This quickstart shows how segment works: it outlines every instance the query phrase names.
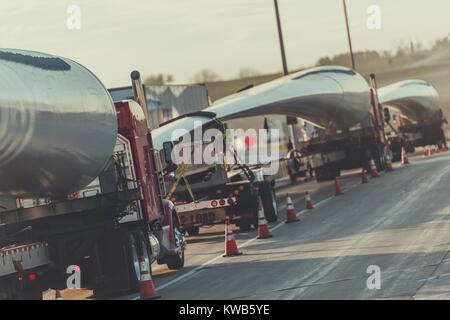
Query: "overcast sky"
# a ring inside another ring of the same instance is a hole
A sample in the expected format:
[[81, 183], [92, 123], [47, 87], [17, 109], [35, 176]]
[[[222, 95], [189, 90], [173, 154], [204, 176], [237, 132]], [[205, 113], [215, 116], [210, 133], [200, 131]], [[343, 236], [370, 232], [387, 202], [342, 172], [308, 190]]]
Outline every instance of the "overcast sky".
[[[16, 0], [0, 0], [0, 47], [28, 49], [61, 55], [81, 63], [93, 71], [109, 87], [128, 85], [129, 72], [133, 69], [139, 69], [144, 76], [155, 73], [172, 73], [178, 83], [188, 82], [194, 73], [205, 67], [215, 71], [225, 78], [230, 78], [236, 75], [241, 68], [250, 67], [265, 73], [281, 70], [281, 66], [273, 5], [273, 0]], [[347, 0], [355, 50], [372, 49], [393, 49], [411, 40], [420, 41], [428, 46], [433, 39], [450, 35], [450, 0]], [[322, 56], [345, 52], [347, 45], [341, 0], [279, 0], [286, 45], [289, 68], [312, 65]], [[369, 30], [365, 24], [368, 18], [367, 7], [375, 4], [381, 7], [381, 30]], [[66, 25], [69, 15], [66, 11], [69, 5], [78, 5], [81, 10], [81, 30], [69, 30]]]

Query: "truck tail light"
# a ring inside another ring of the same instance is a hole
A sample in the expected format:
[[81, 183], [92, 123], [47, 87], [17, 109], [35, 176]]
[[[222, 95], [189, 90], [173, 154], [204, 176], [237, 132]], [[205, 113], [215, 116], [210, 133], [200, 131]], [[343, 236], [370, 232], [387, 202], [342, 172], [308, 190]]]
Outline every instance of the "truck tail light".
[[233, 205], [234, 204], [234, 200], [231, 198], [230, 197], [227, 201], [229, 205]]
[[218, 203], [216, 200], [212, 200], [214, 201], [211, 201], [211, 206], [213, 207], [217, 207]]
[[226, 201], [223, 199], [222, 198], [219, 202], [219, 203], [221, 206], [225, 205]]
[[32, 273], [28, 275], [28, 280], [31, 281], [35, 281], [37, 279], [37, 275], [34, 273]]

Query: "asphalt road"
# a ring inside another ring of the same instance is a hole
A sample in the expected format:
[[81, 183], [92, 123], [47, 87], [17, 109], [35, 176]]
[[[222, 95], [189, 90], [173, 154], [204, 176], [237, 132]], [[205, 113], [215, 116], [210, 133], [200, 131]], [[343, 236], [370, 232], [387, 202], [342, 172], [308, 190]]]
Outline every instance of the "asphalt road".
[[[320, 183], [310, 182], [278, 189], [279, 221], [271, 224], [272, 239], [256, 240], [257, 231], [236, 232], [235, 236], [243, 256], [223, 258], [224, 248], [223, 226], [202, 229], [198, 237], [188, 237], [185, 269], [171, 272], [164, 266], [153, 265], [153, 279], [161, 299], [325, 299], [450, 299], [450, 193], [446, 191], [450, 185], [450, 153], [442, 153], [426, 158], [421, 156], [411, 157], [411, 166], [403, 167], [398, 164], [394, 166], [394, 172], [386, 173], [362, 186], [359, 171], [346, 172], [340, 179], [345, 195], [334, 197], [334, 182]], [[287, 191], [292, 197], [301, 222], [290, 224], [284, 224], [286, 210], [285, 201]], [[368, 288], [367, 284], [370, 268], [380, 268], [380, 289]], [[66, 299], [90, 299], [90, 291], [70, 291], [63, 294]], [[316, 207], [312, 210], [304, 210], [304, 191], [310, 191]], [[128, 295], [119, 299], [138, 299], [138, 295]]]
[[[334, 183], [305, 183], [278, 192], [282, 215], [279, 220], [284, 221], [284, 195], [288, 190], [292, 195], [301, 221], [293, 224], [275, 223], [271, 225], [273, 238], [266, 240], [255, 240], [256, 232], [238, 233], [236, 237], [244, 255], [230, 258], [221, 258], [224, 247], [222, 229], [202, 230], [200, 237], [190, 238], [186, 258], [187, 266], [183, 271], [165, 272], [163, 267], [155, 268], [154, 280], [162, 299], [402, 299], [450, 299], [450, 195], [447, 191], [450, 184], [450, 152], [429, 157], [413, 157], [411, 166], [403, 167], [395, 166], [395, 171], [370, 180], [369, 184], [361, 185], [359, 174], [346, 174], [341, 180], [346, 195], [334, 197]], [[380, 269], [380, 289], [368, 289], [367, 284], [370, 265]], [[305, 212], [303, 194], [306, 189], [311, 191], [317, 208]], [[131, 300], [136, 296], [123, 297]]]

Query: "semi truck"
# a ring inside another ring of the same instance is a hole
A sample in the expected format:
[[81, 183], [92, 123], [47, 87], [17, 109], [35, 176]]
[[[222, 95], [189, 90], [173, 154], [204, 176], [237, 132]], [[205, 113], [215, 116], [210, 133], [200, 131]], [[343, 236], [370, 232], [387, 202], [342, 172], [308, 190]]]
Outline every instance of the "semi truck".
[[301, 118], [315, 126], [318, 134], [314, 135], [306, 148], [290, 153], [289, 165], [293, 167], [292, 173], [298, 175], [306, 175], [308, 171], [313, 171], [318, 181], [333, 179], [340, 174], [341, 170], [358, 167], [368, 167], [372, 159], [381, 170], [384, 166], [387, 145], [385, 140], [382, 116], [377, 99], [377, 93], [374, 77], [370, 86], [364, 78], [355, 71], [347, 68], [335, 66], [328, 66], [300, 71], [262, 85], [252, 87], [217, 101], [203, 111], [215, 113], [215, 118], [225, 122], [232, 119], [254, 116], [265, 116], [269, 114], [278, 114]]
[[153, 149], [138, 71], [131, 74], [136, 99], [113, 102], [107, 90], [96, 76], [79, 64], [69, 59], [42, 53], [21, 50], [1, 49], [0, 55], [0, 299], [42, 299], [42, 292], [50, 288], [61, 290], [67, 288], [70, 273], [79, 273], [82, 288], [92, 288], [96, 298], [139, 291], [140, 262], [166, 264], [171, 269], [181, 269], [184, 264], [185, 240], [173, 205], [170, 201], [162, 199], [159, 180], [155, 169], [158, 161]]
[[[414, 79], [398, 82], [379, 89], [380, 104], [383, 108], [384, 118], [388, 127], [386, 131], [392, 144], [399, 145], [401, 140], [408, 152], [414, 152], [416, 147], [423, 147], [434, 145], [441, 149], [446, 148], [447, 146], [444, 130], [444, 126], [447, 122], [439, 105], [439, 95], [435, 88], [429, 83], [421, 80]], [[401, 158], [396, 152], [395, 159]]]
[[[289, 171], [291, 176], [306, 176], [307, 168], [314, 168], [317, 181], [332, 179], [339, 175], [341, 170], [361, 167], [367, 170], [372, 159], [377, 166], [378, 170], [383, 170], [387, 157], [394, 162], [402, 161], [402, 152], [413, 153], [416, 147], [435, 145], [442, 149], [447, 146], [443, 128], [446, 121], [439, 106], [439, 96], [435, 88], [430, 84], [421, 80], [406, 80], [378, 89], [375, 75], [371, 74], [370, 79], [371, 110], [358, 129], [354, 127], [328, 137], [325, 130], [317, 130], [322, 133], [314, 136], [303, 151], [293, 150], [289, 155]], [[330, 161], [331, 167], [322, 166], [323, 158]]]
[[[341, 170], [353, 167], [369, 166], [369, 160], [373, 159], [381, 169], [384, 165], [386, 144], [382, 128], [380, 110], [375, 106], [376, 90], [371, 89], [363, 77], [354, 71], [346, 68], [331, 66], [302, 71], [259, 86], [250, 87], [235, 94], [217, 101], [203, 111], [185, 115], [164, 124], [153, 132], [155, 148], [163, 151], [165, 162], [171, 164], [172, 160], [170, 155], [180, 136], [173, 136], [174, 129], [183, 129], [191, 133], [200, 126], [204, 130], [211, 127], [224, 129], [226, 121], [245, 117], [272, 114], [278, 114], [300, 117], [316, 125], [324, 133], [311, 140], [307, 152], [290, 153], [296, 156], [288, 160], [299, 162], [298, 169], [303, 172], [314, 171], [318, 181], [332, 179], [338, 175]], [[174, 201], [182, 224], [190, 234], [197, 234], [199, 226], [221, 222], [227, 215], [237, 218], [234, 222], [242, 229], [248, 229], [256, 220], [256, 189], [262, 190], [265, 215], [270, 222], [276, 219], [276, 208], [273, 185], [269, 178], [258, 173], [259, 167], [250, 168], [244, 163], [236, 164], [243, 174], [221, 165], [185, 165], [180, 173], [179, 167], [166, 165], [174, 170], [165, 173], [168, 183], [166, 195]], [[247, 190], [244, 197], [237, 199], [233, 196], [240, 194], [238, 189]], [[371, 93], [373, 102], [371, 107]]]
[[[174, 203], [182, 227], [189, 235], [194, 236], [199, 234], [200, 227], [205, 227], [223, 223], [226, 217], [243, 231], [247, 231], [258, 226], [258, 207], [260, 197], [263, 206], [266, 219], [270, 222], [276, 221], [278, 216], [274, 181], [264, 174], [260, 163], [249, 165], [236, 156], [236, 150], [231, 150], [234, 159], [228, 162], [225, 158], [226, 153], [217, 154], [219, 161], [212, 163], [183, 163], [177, 166], [172, 156], [173, 149], [180, 143], [180, 136], [172, 135], [176, 130], [183, 129], [191, 135], [196, 129], [204, 132], [209, 129], [218, 130], [222, 150], [233, 149], [227, 143], [225, 137], [227, 129], [226, 124], [219, 120], [214, 112], [201, 111], [184, 115], [162, 124], [159, 128], [153, 131], [154, 148], [160, 152], [164, 168], [170, 168], [163, 172], [165, 197]], [[202, 155], [211, 141], [199, 140], [192, 140], [192, 146], [187, 146], [192, 159], [196, 150], [200, 150]]]
[[[327, 66], [297, 72], [259, 86], [252, 86], [235, 94], [217, 101], [203, 111], [214, 114], [214, 118], [224, 122], [239, 118], [277, 114], [299, 117], [312, 124], [316, 129], [310, 140], [301, 150], [290, 150], [287, 157], [289, 173], [292, 182], [296, 182], [298, 177], [312, 175], [319, 181], [331, 180], [339, 176], [342, 170], [360, 168], [369, 170], [372, 160], [379, 170], [383, 170], [387, 158], [393, 161], [400, 161], [402, 150], [412, 151], [411, 147], [430, 144], [445, 144], [442, 127], [443, 118], [438, 105], [438, 95], [435, 89], [427, 83], [419, 80], [410, 80], [378, 90], [375, 74], [370, 75], [370, 84], [354, 70], [336, 66]], [[392, 126], [389, 111], [396, 108], [407, 121], [394, 136], [387, 136]], [[178, 120], [177, 125], [191, 127], [196, 115]]]

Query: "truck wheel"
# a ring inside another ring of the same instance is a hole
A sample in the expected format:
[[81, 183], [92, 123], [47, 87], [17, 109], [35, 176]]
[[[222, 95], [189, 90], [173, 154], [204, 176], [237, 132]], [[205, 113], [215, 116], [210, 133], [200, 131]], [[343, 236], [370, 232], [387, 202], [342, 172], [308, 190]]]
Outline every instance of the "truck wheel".
[[[167, 267], [171, 270], [178, 270], [184, 268], [185, 258], [185, 240], [184, 235], [180, 229], [180, 227], [176, 218], [176, 213], [174, 213], [173, 225], [173, 229], [175, 236], [175, 240], [176, 252], [168, 257], [167, 262]], [[197, 229], [198, 231], [198, 226]]]
[[298, 184], [297, 183], [297, 176], [292, 174], [288, 177], [290, 177], [290, 181], [292, 185]]
[[339, 173], [337, 170], [332, 168], [328, 166], [325, 166], [315, 169], [315, 174], [317, 182], [321, 182], [334, 180], [338, 175]]
[[139, 290], [140, 272], [139, 251], [137, 243], [135, 238], [133, 234], [129, 233], [125, 240], [125, 244], [126, 252], [129, 268], [129, 277], [130, 289], [132, 292], [136, 292]]
[[[256, 186], [258, 187], [265, 215], [268, 222], [273, 222], [277, 221], [278, 217], [278, 212], [275, 192], [274, 189], [269, 181], [262, 181], [261, 183], [257, 183]], [[258, 224], [256, 222], [256, 229]]]
[[186, 231], [187, 232], [189, 236], [195, 236], [199, 235], [199, 227], [194, 227], [190, 228], [187, 228]]
[[175, 254], [167, 258], [167, 267], [171, 270], [178, 270], [183, 268], [184, 266], [185, 258], [184, 249], [182, 249], [176, 248], [179, 249], [178, 253]]

